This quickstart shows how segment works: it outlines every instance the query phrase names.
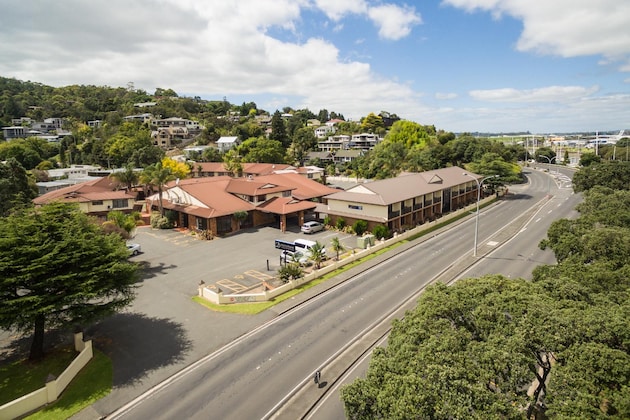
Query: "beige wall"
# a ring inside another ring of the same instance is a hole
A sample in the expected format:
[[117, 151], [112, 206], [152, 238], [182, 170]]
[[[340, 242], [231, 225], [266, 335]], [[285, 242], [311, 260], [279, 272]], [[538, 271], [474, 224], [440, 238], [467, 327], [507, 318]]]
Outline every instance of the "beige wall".
[[[329, 198], [327, 203], [330, 212], [333, 213], [335, 212], [346, 213], [354, 215], [359, 219], [368, 217], [373, 218], [379, 218], [383, 220], [388, 220], [388, 206], [380, 206], [372, 204], [365, 204], [336, 200]], [[348, 205], [357, 205], [362, 207], [361, 210], [349, 208]]]

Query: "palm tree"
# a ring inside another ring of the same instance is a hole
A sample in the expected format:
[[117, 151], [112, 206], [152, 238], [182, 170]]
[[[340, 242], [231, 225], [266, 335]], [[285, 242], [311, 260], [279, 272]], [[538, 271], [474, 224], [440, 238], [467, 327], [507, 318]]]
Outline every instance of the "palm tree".
[[145, 167], [140, 177], [141, 181], [145, 184], [157, 187], [158, 191], [158, 197], [159, 201], [158, 204], [160, 216], [164, 217], [164, 211], [162, 203], [163, 186], [170, 181], [175, 180], [175, 176], [170, 168], [166, 167], [163, 167], [161, 161]]
[[309, 253], [309, 257], [315, 264], [315, 268], [318, 269], [320, 268], [322, 261], [324, 261], [326, 257], [325, 251], [325, 247], [320, 243], [317, 240], [315, 244], [311, 247]]
[[139, 175], [134, 169], [132, 165], [129, 164], [125, 166], [124, 171], [119, 171], [113, 172], [108, 176], [122, 184], [125, 184], [127, 192], [131, 191], [133, 186], [137, 185], [139, 179]]
[[345, 248], [337, 236], [331, 240], [331, 244], [332, 250], [336, 252], [336, 260], [339, 260], [339, 253], [345, 250]]

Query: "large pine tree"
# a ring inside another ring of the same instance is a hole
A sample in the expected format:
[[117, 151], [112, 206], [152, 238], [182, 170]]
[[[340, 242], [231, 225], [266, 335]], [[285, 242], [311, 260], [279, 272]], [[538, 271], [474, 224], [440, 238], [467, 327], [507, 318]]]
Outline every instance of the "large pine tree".
[[104, 233], [99, 225], [72, 204], [55, 203], [36, 208], [18, 210], [0, 221], [0, 327], [20, 331], [33, 331], [33, 339], [30, 351], [30, 360], [40, 359], [44, 353], [44, 334], [46, 329], [71, 325], [78, 325], [104, 317], [130, 304], [134, 298], [134, 284], [138, 276], [137, 266], [127, 260], [128, 255], [124, 241], [117, 235]]

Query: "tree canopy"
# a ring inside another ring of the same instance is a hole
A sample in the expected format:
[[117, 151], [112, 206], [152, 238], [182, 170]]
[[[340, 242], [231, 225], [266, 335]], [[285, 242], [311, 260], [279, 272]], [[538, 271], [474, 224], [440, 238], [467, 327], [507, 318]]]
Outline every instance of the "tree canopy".
[[44, 329], [72, 325], [80, 325], [106, 316], [130, 304], [135, 296], [133, 284], [137, 279], [137, 266], [127, 260], [128, 255], [124, 240], [118, 235], [106, 235], [99, 225], [79, 210], [75, 204], [51, 203], [38, 208], [21, 209], [4, 218], [0, 224], [0, 298], [0, 327], [19, 331], [33, 331], [30, 359], [38, 359], [44, 354]]
[[429, 287], [421, 297], [416, 308], [394, 323], [387, 347], [375, 350], [366, 376], [343, 388], [341, 395], [349, 419], [466, 418], [602, 418], [621, 419], [630, 418], [630, 303], [628, 296], [630, 290], [630, 216], [627, 209], [630, 198], [629, 191], [595, 187], [586, 193], [584, 202], [578, 208], [581, 216], [575, 220], [560, 220], [553, 223], [542, 246], [548, 246], [555, 252], [558, 264], [535, 267], [532, 282], [495, 275], [460, 281], [449, 287], [440, 284]]

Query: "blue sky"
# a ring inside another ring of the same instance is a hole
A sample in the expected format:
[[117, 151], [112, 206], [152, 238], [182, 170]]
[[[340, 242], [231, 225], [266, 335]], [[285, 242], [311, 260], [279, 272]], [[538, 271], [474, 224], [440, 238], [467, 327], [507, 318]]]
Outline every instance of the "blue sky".
[[76, 84], [126, 86], [130, 83], [151, 93], [158, 87], [170, 88], [183, 95], [214, 99], [226, 98], [233, 103], [255, 101], [259, 107], [271, 112], [284, 107], [307, 108], [316, 113], [325, 107], [355, 121], [371, 112], [389, 111], [405, 119], [455, 132], [515, 132], [549, 133], [630, 129], [630, 3], [626, 0], [438, 0], [432, 1], [300, 0], [59, 0], [52, 8], [47, 1], [3, 0], [3, 12], [0, 16], [0, 75], [57, 86]]

